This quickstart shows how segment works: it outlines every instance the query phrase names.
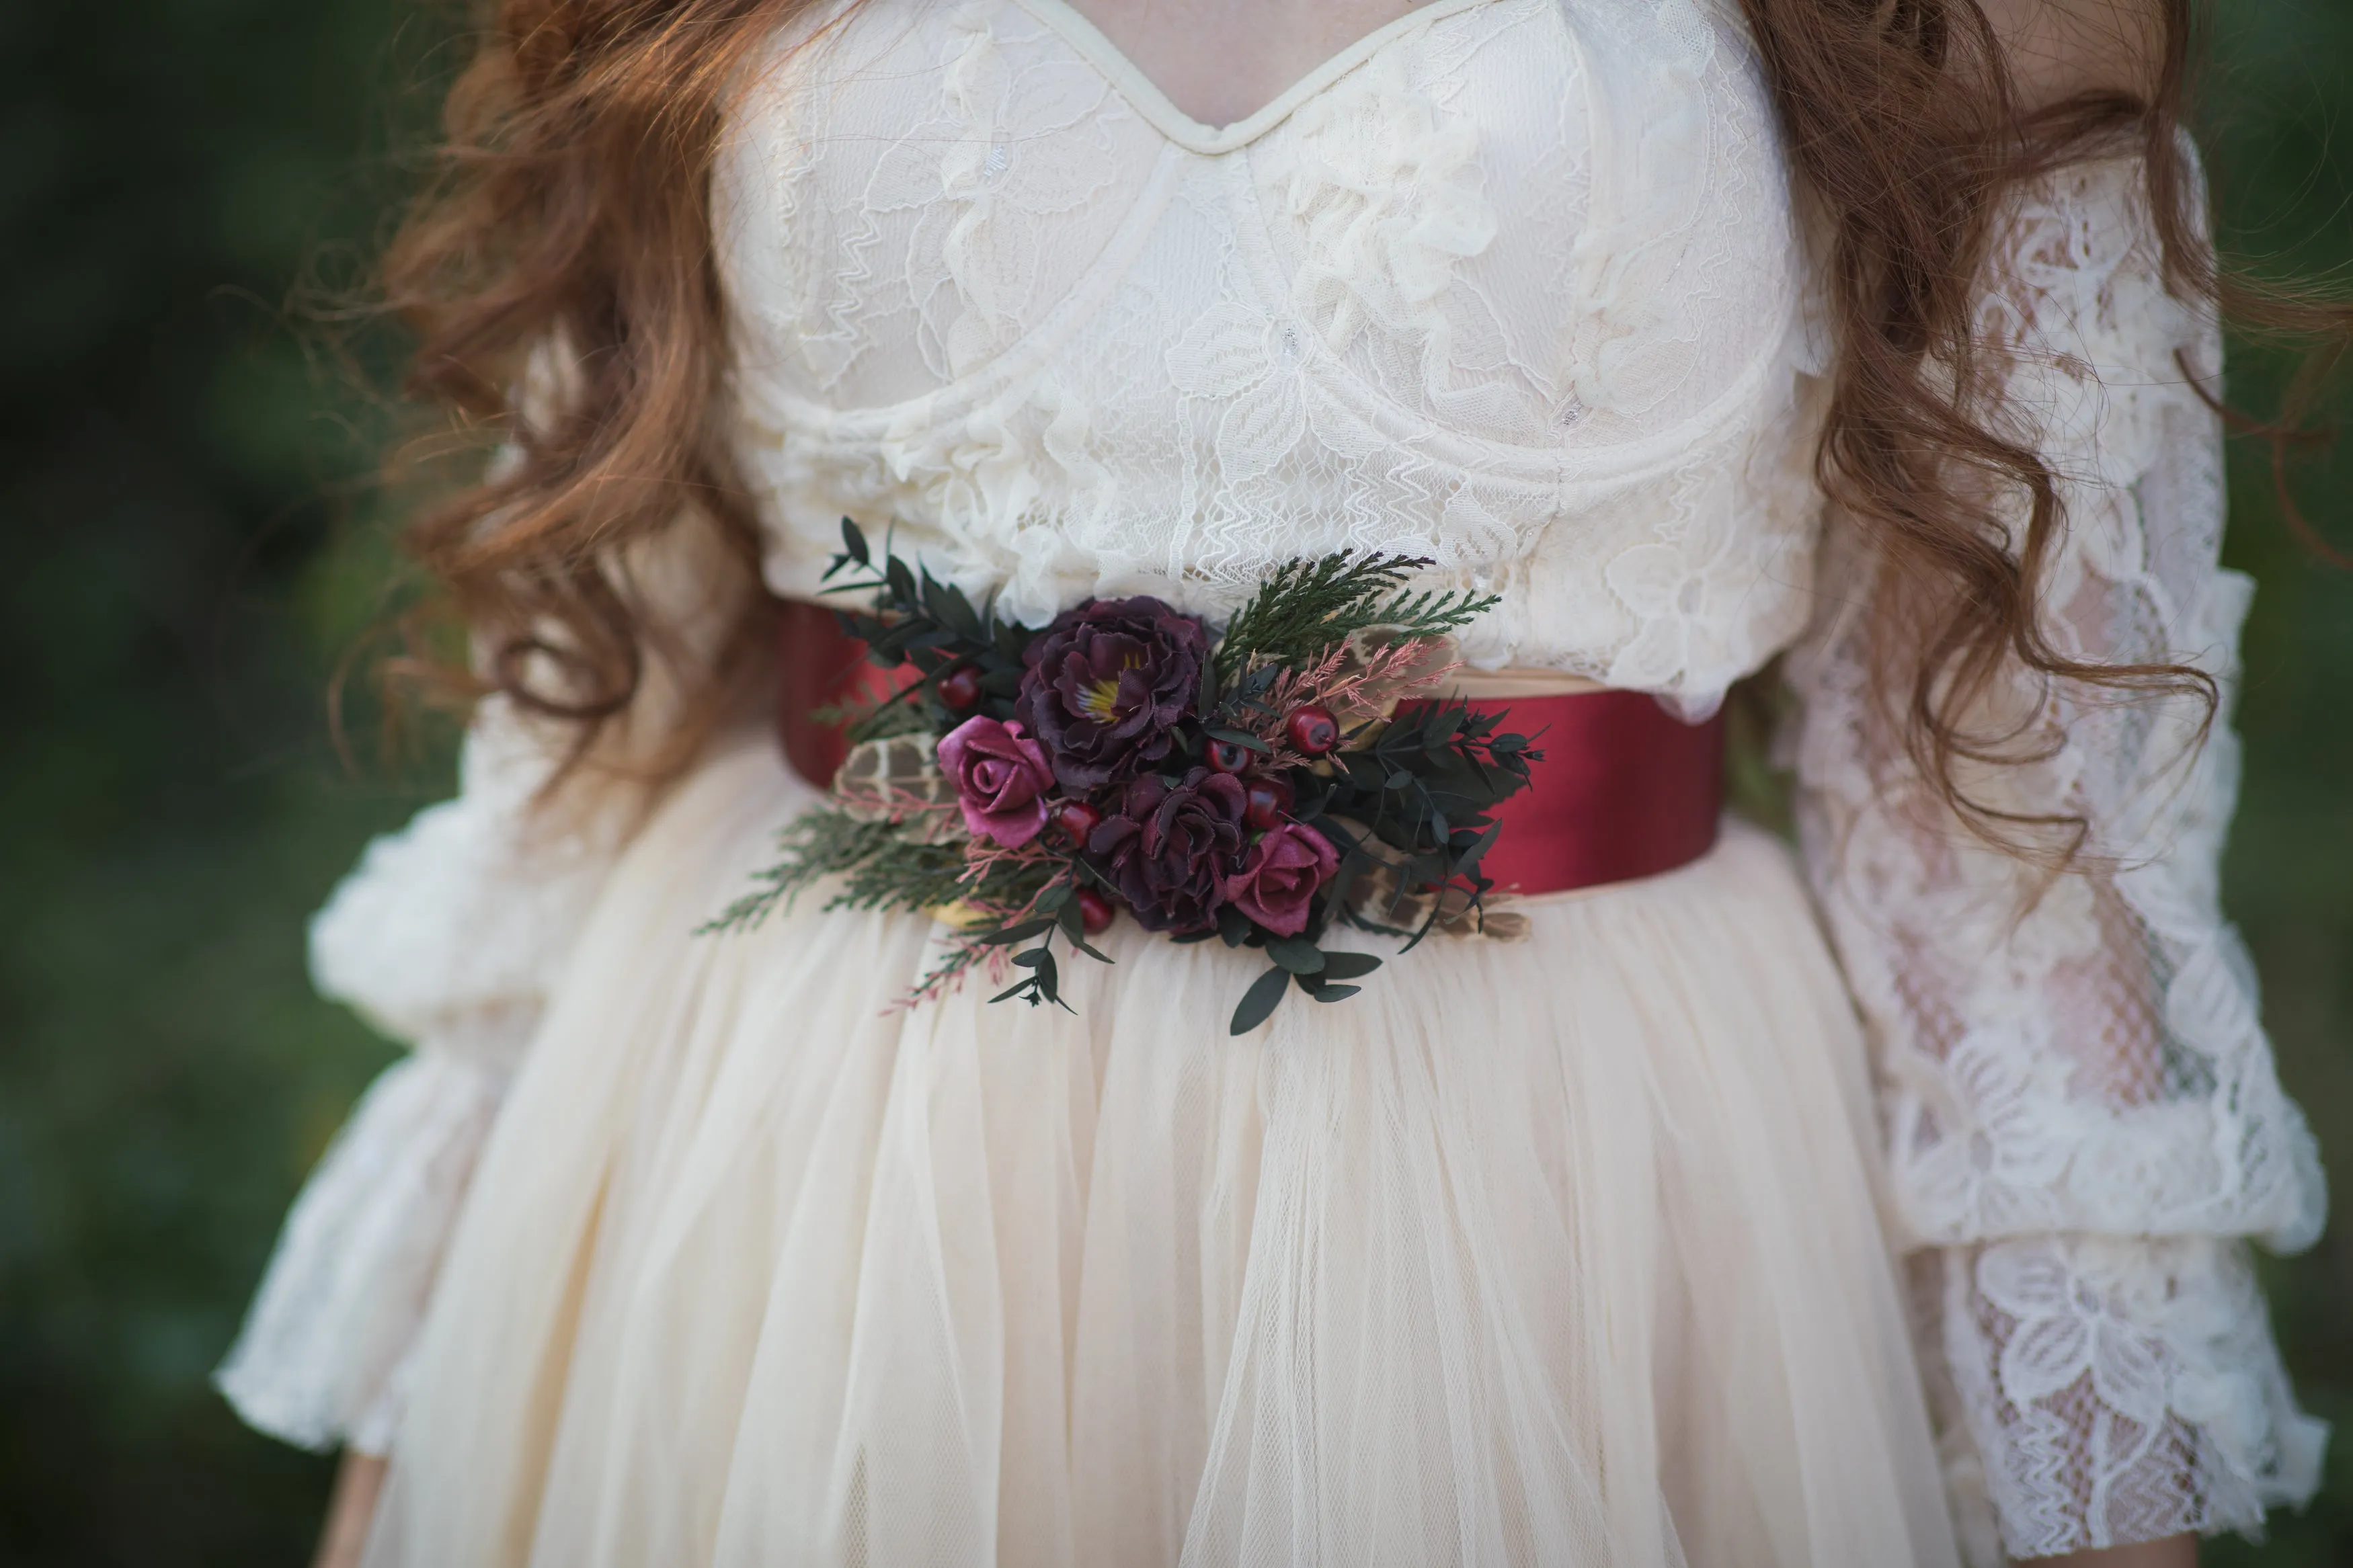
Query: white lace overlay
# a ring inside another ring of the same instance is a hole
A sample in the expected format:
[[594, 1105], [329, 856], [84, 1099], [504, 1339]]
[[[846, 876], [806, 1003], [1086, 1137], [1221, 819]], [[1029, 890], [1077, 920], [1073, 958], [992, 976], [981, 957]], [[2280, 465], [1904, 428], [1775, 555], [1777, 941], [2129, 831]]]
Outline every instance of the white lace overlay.
[[1274, 110], [1221, 132], [1187, 121], [1060, 0], [974, 0], [958, 5], [866, 4], [776, 59], [746, 99], [714, 184], [723, 261], [735, 304], [744, 458], [769, 513], [769, 584], [791, 596], [812, 593], [847, 514], [896, 537], [941, 575], [1037, 619], [1087, 594], [1150, 591], [1204, 613], [1231, 608], [1275, 562], [1342, 547], [1407, 552], [1431, 559], [1433, 583], [1482, 584], [1505, 595], [1469, 640], [1474, 663], [1556, 665], [1704, 711], [1803, 623], [1817, 500], [1810, 482], [1799, 253], [1766, 100], [1736, 26], [1691, 1], [1437, 0], [1294, 89]]
[[[2319, 1430], [2293, 1408], [2237, 1237], [2295, 1247], [2316, 1234], [2322, 1201], [2312, 1142], [2274, 1079], [2248, 967], [2218, 909], [2215, 864], [2233, 792], [2234, 744], [2195, 704], [2012, 693], [2041, 759], [1975, 782], [2021, 811], [2080, 814], [2105, 873], [2050, 882], [1943, 826], [1868, 694], [1868, 583], [1813, 482], [1824, 352], [1767, 94], [1736, 18], [1718, 0], [1439, 0], [1377, 31], [1244, 122], [1217, 130], [1187, 120], [1061, 0], [871, 0], [825, 7], [746, 79], [713, 179], [714, 226], [732, 310], [739, 451], [763, 511], [770, 586], [809, 597], [849, 514], [949, 580], [1034, 620], [1088, 595], [1151, 592], [1215, 616], [1282, 560], [1346, 547], [1426, 555], [1430, 580], [1502, 595], [1465, 647], [1477, 664], [1550, 667], [1651, 692], [1694, 716], [1793, 643], [1805, 847], [1819, 898], [1881, 1052], [1893, 1191], [1909, 1246], [1947, 1248], [1924, 1356], [1959, 1395], [1953, 1475], [2021, 1554], [2257, 1521], [2263, 1504], [2309, 1490]], [[488, 765], [482, 740], [463, 796], [377, 848], [317, 926], [321, 984], [422, 1048], [370, 1099], [299, 1211], [227, 1381], [256, 1419], [305, 1441], [370, 1433], [483, 1123], [604, 866], [603, 851], [522, 838], [523, 775]], [[2011, 350], [2007, 405], [2061, 470], [2070, 524], [2045, 607], [2058, 646], [2091, 660], [2190, 660], [2229, 687], [2247, 584], [2215, 563], [2222, 513], [2217, 423], [2183, 374], [2215, 374], [2214, 323], [2166, 294], [2132, 163], [2108, 161], [2061, 174], [2021, 204], [1983, 307], [1989, 338]]]
[[495, 699], [485, 704], [466, 741], [459, 797], [425, 810], [401, 832], [378, 839], [311, 924], [311, 971], [321, 994], [350, 1005], [383, 1032], [415, 1047], [371, 1087], [310, 1180], [289, 1219], [239, 1339], [216, 1378], [249, 1424], [301, 1446], [385, 1451], [398, 1420], [400, 1375], [474, 1163], [547, 994], [612, 861], [617, 822], [579, 823], [561, 831], [532, 802], [548, 774], [549, 754]]
[[[2125, 701], [2065, 688], [2015, 692], [2022, 738], [2045, 755], [1976, 781], [2009, 809], [2078, 815], [2090, 825], [2085, 854], [2114, 871], [2053, 879], [1973, 843], [1927, 797], [1867, 692], [1870, 652], [1863, 597], [1851, 594], [1790, 661], [1806, 709], [1798, 752], [1810, 868], [1857, 996], [1879, 1039], [1895, 1196], [1918, 1241], [1952, 1246], [1944, 1345], [2011, 1553], [2036, 1555], [2259, 1521], [2263, 1503], [2310, 1494], [2319, 1431], [2290, 1402], [2236, 1236], [2301, 1247], [2318, 1234], [2324, 1196], [2310, 1134], [2276, 1081], [2248, 965], [2218, 907], [2217, 860], [2234, 792], [2236, 751], [2223, 710], [2201, 748], [2204, 709], [2192, 700]], [[2045, 618], [2057, 647], [2088, 661], [2187, 661], [2216, 677], [2227, 704], [2248, 584], [2216, 565], [2223, 514], [2218, 421], [2189, 379], [2217, 374], [2215, 324], [2166, 294], [2137, 161], [2117, 159], [2071, 169], [2021, 200], [2000, 248], [1980, 324], [2010, 360], [2003, 399], [2061, 473], [2070, 532], [2049, 580]], [[1861, 564], [1839, 563], [1831, 581], [1868, 583]]]

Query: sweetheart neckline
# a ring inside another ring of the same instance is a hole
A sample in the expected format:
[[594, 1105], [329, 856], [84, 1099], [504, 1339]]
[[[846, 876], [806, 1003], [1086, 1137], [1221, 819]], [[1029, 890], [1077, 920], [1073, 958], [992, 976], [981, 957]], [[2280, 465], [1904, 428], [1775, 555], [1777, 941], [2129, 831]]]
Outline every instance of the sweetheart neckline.
[[1147, 73], [1090, 20], [1064, 0], [1013, 0], [1052, 30], [1114, 85], [1165, 139], [1201, 156], [1217, 157], [1245, 148], [1284, 122], [1292, 114], [1405, 34], [1492, 0], [1431, 0], [1367, 33], [1317, 65], [1251, 114], [1222, 126], [1212, 126], [1192, 117], [1176, 105]]

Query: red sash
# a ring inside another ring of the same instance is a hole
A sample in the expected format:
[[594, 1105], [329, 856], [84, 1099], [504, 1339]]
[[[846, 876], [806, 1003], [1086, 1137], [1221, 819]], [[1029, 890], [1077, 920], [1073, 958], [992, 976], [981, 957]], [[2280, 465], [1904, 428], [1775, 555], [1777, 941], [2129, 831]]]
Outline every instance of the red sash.
[[1507, 797], [1490, 813], [1503, 827], [1480, 868], [1502, 889], [1533, 896], [1653, 876], [1683, 866], [1705, 854], [1715, 842], [1725, 794], [1723, 717], [1694, 725], [1682, 722], [1645, 692], [1609, 689], [1466, 702], [1476, 712], [1509, 711], [1508, 731], [1531, 736], [1544, 758], [1531, 767], [1529, 786]]
[[[1470, 702], [1478, 711], [1509, 710], [1511, 731], [1534, 736], [1544, 759], [1532, 769], [1530, 786], [1507, 798], [1493, 814], [1504, 826], [1482, 868], [1500, 888], [1532, 896], [1654, 876], [1696, 860], [1714, 845], [1724, 802], [1724, 726], [1721, 717], [1695, 725], [1683, 723], [1643, 692], [1602, 690]], [[912, 670], [884, 670], [865, 660], [863, 645], [841, 633], [830, 609], [788, 601], [780, 615], [777, 724], [786, 754], [796, 773], [820, 788], [828, 786], [849, 749], [841, 729], [818, 722], [815, 710], [885, 695], [912, 680]]]

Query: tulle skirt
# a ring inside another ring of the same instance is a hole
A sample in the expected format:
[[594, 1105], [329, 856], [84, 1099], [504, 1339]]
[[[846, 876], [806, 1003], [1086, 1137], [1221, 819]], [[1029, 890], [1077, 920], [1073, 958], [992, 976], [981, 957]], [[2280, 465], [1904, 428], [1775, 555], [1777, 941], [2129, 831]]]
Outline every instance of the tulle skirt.
[[1253, 1035], [1230, 1038], [1226, 1020], [1263, 959], [1113, 928], [1111, 965], [1068, 964], [1071, 1012], [989, 1003], [981, 984], [912, 1009], [897, 1005], [939, 950], [930, 921], [797, 907], [748, 935], [696, 934], [773, 853], [773, 832], [810, 797], [767, 747], [747, 744], [699, 769], [637, 841], [603, 898], [486, 1152], [429, 1314], [367, 1562], [374, 1567], [810, 1564], [906, 1568], [1528, 1564], [1939, 1568], [1956, 1557], [1891, 1252], [1874, 1199], [1873, 1136], [1859, 1027], [1784, 849], [1736, 824], [1701, 862], [1641, 883], [1526, 900], [1522, 941], [1432, 939], [1335, 1005], [1293, 995]]

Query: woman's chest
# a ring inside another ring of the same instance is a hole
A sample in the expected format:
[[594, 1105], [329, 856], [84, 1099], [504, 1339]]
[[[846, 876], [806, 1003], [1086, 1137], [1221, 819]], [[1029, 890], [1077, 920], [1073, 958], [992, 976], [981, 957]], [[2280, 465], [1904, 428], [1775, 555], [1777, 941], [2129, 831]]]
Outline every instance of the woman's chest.
[[867, 1], [787, 52], [744, 100], [718, 173], [718, 230], [747, 388], [779, 409], [848, 414], [1000, 395], [1015, 382], [1048, 379], [1087, 404], [1170, 423], [1188, 399], [1233, 404], [1256, 386], [1293, 385], [1282, 426], [1325, 404], [1346, 405], [1387, 429], [1501, 447], [1588, 450], [1596, 463], [1725, 408], [1787, 336], [1799, 276], [1787, 192], [1757, 76], [1735, 29], [1688, 0], [1436, 0], [1345, 46], [1244, 120], [1215, 130], [1190, 119], [1064, 0]]
[[780, 58], [744, 97], [718, 171], [714, 212], [734, 334], [738, 451], [768, 528], [768, 582], [785, 595], [814, 594], [847, 513], [949, 579], [1035, 618], [1091, 594], [1151, 592], [1214, 616], [1282, 561], [1345, 548], [1414, 555], [1440, 580], [1504, 595], [1465, 649], [1482, 663], [1537, 662], [1706, 701], [1793, 629], [1812, 533], [1799, 251], [1767, 103], [1739, 31], [1696, 0], [1436, 0], [1342, 49], [1242, 121], [1215, 129], [1190, 119], [1063, 0], [866, 0]]

